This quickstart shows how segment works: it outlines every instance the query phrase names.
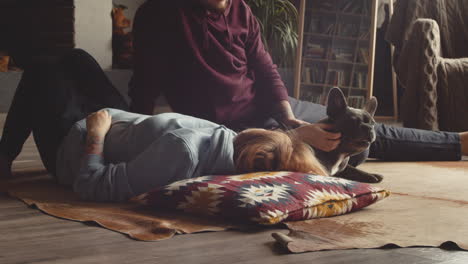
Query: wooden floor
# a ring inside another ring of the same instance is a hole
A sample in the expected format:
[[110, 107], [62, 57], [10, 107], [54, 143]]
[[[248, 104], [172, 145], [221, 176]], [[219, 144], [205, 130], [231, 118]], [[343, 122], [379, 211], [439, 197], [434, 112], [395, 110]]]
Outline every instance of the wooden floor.
[[[373, 264], [402, 263], [423, 264], [427, 263], [462, 264], [468, 263], [468, 252], [448, 251], [435, 248], [377, 249], [331, 251], [299, 254], [288, 254], [275, 244], [270, 234], [279, 229], [267, 229], [252, 231], [239, 231], [213, 232], [189, 235], [180, 235], [168, 240], [157, 242], [141, 242], [132, 240], [124, 235], [95, 226], [51, 217], [26, 206], [21, 202], [11, 198], [4, 194], [0, 194], [0, 264], [19, 263], [178, 263], [298, 263], [330, 264], [347, 263]], [[14, 167], [19, 170], [25, 168], [42, 168], [33, 142], [29, 140]], [[3, 127], [4, 115], [0, 114], [0, 127]], [[287, 233], [287, 229], [280, 232]]]

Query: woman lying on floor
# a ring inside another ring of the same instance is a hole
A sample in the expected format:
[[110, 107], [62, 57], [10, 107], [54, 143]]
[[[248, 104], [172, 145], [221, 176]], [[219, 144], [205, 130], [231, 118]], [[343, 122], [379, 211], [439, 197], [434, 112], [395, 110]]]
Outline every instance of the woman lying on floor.
[[[75, 50], [58, 59], [40, 59], [40, 64], [25, 71], [12, 103], [5, 125], [0, 145], [0, 154], [10, 162], [20, 153], [22, 146], [31, 131], [46, 169], [63, 185], [71, 186], [83, 199], [99, 201], [123, 201], [152, 189], [176, 181], [211, 174], [233, 174], [260, 171], [276, 171], [280, 170], [326, 174], [307, 145], [295, 137], [283, 132], [260, 129], [248, 129], [238, 134], [223, 126], [201, 119], [174, 113], [168, 113], [152, 116], [130, 113], [120, 109], [127, 109], [126, 103], [90, 55], [80, 50]], [[9, 173], [10, 167], [3, 157], [4, 172]]]
[[[74, 50], [63, 56], [43, 58], [26, 67], [9, 111], [0, 143], [0, 177], [11, 173], [11, 162], [18, 156], [25, 141], [32, 131], [42, 160], [46, 168], [61, 184], [70, 185], [85, 199], [104, 201], [120, 201], [145, 192], [155, 187], [179, 180], [209, 174], [227, 174], [271, 170], [285, 170], [325, 174], [308, 147], [302, 142], [281, 132], [253, 129], [238, 134], [223, 126], [204, 120], [173, 113], [151, 116], [135, 114], [124, 111], [127, 107], [126, 103], [91, 56], [82, 50]], [[456, 133], [407, 130], [413, 134], [413, 141], [408, 141], [408, 148], [423, 150], [428, 138], [437, 143], [432, 159], [459, 160], [460, 154], [468, 155], [468, 133]], [[403, 138], [391, 130], [374, 151], [381, 152], [390, 151], [392, 144], [383, 144], [390, 138], [401, 143]], [[426, 140], [416, 147], [414, 138], [423, 134]], [[103, 111], [98, 111], [104, 108], [114, 108]]]
[[174, 113], [168, 113], [151, 116], [136, 114], [114, 109], [103, 109], [74, 124], [57, 151], [56, 175], [58, 182], [65, 185], [73, 185], [74, 190], [84, 199], [103, 201], [121, 201], [146, 192], [157, 186], [161, 186], [180, 180], [208, 175], [229, 175], [259, 171], [293, 171], [326, 175], [325, 171], [305, 143], [283, 132], [260, 129], [248, 129], [238, 134], [223, 126], [201, 119]]

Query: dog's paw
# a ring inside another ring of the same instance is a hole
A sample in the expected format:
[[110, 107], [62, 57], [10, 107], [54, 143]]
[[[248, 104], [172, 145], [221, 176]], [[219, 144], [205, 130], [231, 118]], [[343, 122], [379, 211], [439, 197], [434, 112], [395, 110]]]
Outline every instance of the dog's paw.
[[349, 180], [365, 183], [379, 183], [383, 180], [383, 176], [378, 174], [364, 173], [366, 172], [359, 171], [361, 172], [347, 173], [340, 173], [333, 176]]
[[378, 183], [382, 181], [383, 180], [383, 176], [379, 174], [375, 174], [366, 172], [349, 165], [347, 165], [345, 169], [342, 171], [334, 175], [336, 177], [359, 182], [368, 183]]
[[370, 174], [373, 176], [374, 180], [374, 181], [370, 183], [378, 183], [382, 182], [384, 177], [382, 175], [378, 174]]
[[353, 175], [353, 177], [349, 177], [348, 179], [355, 181], [366, 183], [378, 183], [382, 181], [383, 180], [383, 176], [377, 174], [373, 174], [365, 173], [367, 174], [363, 174]]

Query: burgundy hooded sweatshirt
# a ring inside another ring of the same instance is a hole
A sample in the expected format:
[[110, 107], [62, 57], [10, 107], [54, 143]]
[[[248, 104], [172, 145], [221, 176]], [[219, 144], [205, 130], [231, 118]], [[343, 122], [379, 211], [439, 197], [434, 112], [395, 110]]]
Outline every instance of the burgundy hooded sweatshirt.
[[134, 35], [135, 60], [134, 73], [129, 92], [135, 110], [149, 114], [155, 98], [161, 94], [165, 95], [170, 105], [174, 111], [234, 127], [271, 115], [272, 107], [284, 100], [288, 100], [287, 90], [270, 56], [265, 50], [261, 37], [260, 27], [247, 4], [242, 0], [230, 0], [229, 5], [223, 14], [210, 13], [199, 5], [195, 4], [197, 0], [151, 0], [142, 5], [137, 12], [133, 31]]

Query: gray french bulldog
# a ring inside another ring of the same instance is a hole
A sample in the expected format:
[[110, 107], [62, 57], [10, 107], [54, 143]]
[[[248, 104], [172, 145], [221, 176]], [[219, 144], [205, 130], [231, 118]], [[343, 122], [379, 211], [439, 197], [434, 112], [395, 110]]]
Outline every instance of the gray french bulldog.
[[317, 158], [328, 171], [330, 175], [350, 180], [372, 183], [377, 183], [383, 181], [383, 176], [376, 174], [367, 173], [348, 164], [350, 157], [363, 152], [370, 147], [371, 143], [375, 141], [376, 137], [374, 127], [375, 122], [373, 118], [377, 107], [377, 100], [374, 96], [369, 100], [363, 109], [357, 109], [348, 106], [346, 99], [342, 91], [338, 88], [332, 88], [328, 94], [327, 113], [328, 117], [318, 122], [323, 123], [333, 124], [334, 128], [331, 132], [341, 132], [341, 141], [337, 148], [331, 152], [327, 152], [315, 149], [315, 153]]

